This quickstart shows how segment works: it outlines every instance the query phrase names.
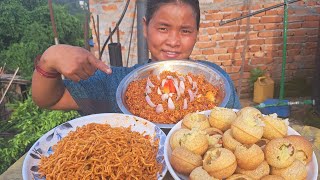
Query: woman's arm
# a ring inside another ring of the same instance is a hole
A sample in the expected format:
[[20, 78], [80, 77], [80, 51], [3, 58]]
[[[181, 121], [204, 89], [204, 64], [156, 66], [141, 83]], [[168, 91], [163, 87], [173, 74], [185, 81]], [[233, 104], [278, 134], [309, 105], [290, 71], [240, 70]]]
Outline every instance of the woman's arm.
[[[94, 74], [94, 73], [98, 68], [108, 74], [111, 74], [111, 69], [106, 65], [102, 62], [94, 57], [90, 52], [82, 48], [66, 45], [54, 45], [47, 49], [43, 54], [38, 64], [41, 69], [47, 72], [54, 73], [59, 73], [63, 75], [67, 78], [75, 82], [87, 79]], [[32, 81], [32, 97], [35, 103], [39, 106], [44, 108], [53, 109], [68, 110], [73, 109], [77, 110], [79, 108], [78, 106], [68, 91], [65, 87], [63, 81], [60, 76], [53, 78], [49, 78], [44, 76], [36, 70], [35, 70], [33, 74]]]

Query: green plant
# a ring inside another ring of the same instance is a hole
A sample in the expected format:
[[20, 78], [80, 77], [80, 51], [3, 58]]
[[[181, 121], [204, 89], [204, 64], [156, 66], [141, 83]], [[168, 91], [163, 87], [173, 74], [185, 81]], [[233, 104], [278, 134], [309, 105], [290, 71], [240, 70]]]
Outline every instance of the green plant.
[[254, 81], [255, 83], [257, 79], [262, 76], [265, 75], [266, 71], [261, 69], [258, 67], [256, 68], [254, 68], [250, 70], [250, 76], [249, 81], [250, 87], [253, 87], [254, 83]]
[[[13, 72], [18, 67], [20, 68], [19, 75], [23, 75], [25, 79], [31, 79], [33, 71], [33, 61], [36, 56], [43, 53], [48, 47], [54, 44], [53, 34], [51, 25], [50, 14], [47, 2], [38, 0], [29, 0], [25, 1], [19, 0], [4, 0], [0, 2], [0, 28], [0, 41], [0, 52], [1, 66], [4, 62], [7, 64], [6, 69], [7, 72]], [[83, 24], [82, 26], [83, 17], [76, 14], [73, 15], [69, 13], [67, 7], [57, 4], [53, 4], [55, 20], [60, 44], [67, 44], [79, 46], [83, 46]]]
[[45, 133], [56, 126], [71, 119], [78, 117], [80, 115], [75, 111], [71, 111], [67, 112], [63, 111], [57, 111], [47, 110], [41, 109], [34, 104], [32, 100], [30, 93], [28, 97], [24, 102], [18, 102], [10, 104], [9, 107], [14, 110], [9, 119], [8, 123], [1, 123], [0, 130], [0, 134], [6, 132], [10, 132], [16, 134], [11, 137], [0, 137], [0, 174], [4, 172], [10, 165], [24, 154], [31, 147], [33, 143]]

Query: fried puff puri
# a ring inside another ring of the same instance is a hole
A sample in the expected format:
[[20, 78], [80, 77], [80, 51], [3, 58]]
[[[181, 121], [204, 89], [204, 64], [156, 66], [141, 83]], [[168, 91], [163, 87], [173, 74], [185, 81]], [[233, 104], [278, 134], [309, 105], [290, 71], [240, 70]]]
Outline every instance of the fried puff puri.
[[286, 180], [284, 178], [278, 175], [269, 175], [262, 177], [261, 180]]
[[270, 114], [272, 115], [267, 115], [262, 117], [262, 119], [265, 125], [263, 135], [263, 137], [270, 140], [273, 139], [277, 138], [281, 138], [287, 135], [288, 129], [288, 120], [284, 120], [280, 118], [277, 117], [277, 114]]
[[265, 176], [270, 174], [270, 169], [269, 164], [265, 161], [263, 161], [256, 169], [252, 170], [245, 170], [238, 167], [236, 170], [236, 173], [243, 174], [244, 174], [254, 179], [260, 179]]
[[307, 175], [307, 170], [305, 165], [299, 160], [295, 160], [289, 167], [279, 169], [274, 167], [271, 167], [271, 174], [276, 175], [282, 176], [284, 179], [289, 180], [302, 180], [306, 179]]
[[227, 180], [254, 180], [252, 178], [246, 175], [242, 174], [233, 174], [233, 175], [226, 179]]
[[261, 119], [262, 115], [261, 113], [259, 114], [243, 114], [243, 113], [239, 116], [238, 116], [231, 126], [232, 134], [234, 138], [235, 139], [241, 143], [246, 144], [253, 144], [260, 140], [263, 134], [263, 128], [264, 124]]
[[171, 155], [170, 160], [172, 166], [177, 172], [188, 175], [197, 167], [202, 166], [202, 158], [201, 156], [196, 154], [185, 148], [181, 147], [176, 147], [178, 148], [174, 149]]
[[235, 151], [236, 147], [237, 146], [242, 144], [233, 138], [231, 129], [230, 129], [226, 131], [225, 131], [222, 137], [223, 147], [232, 151], [233, 152]]
[[283, 168], [287, 167], [291, 165], [295, 159], [295, 148], [293, 144], [290, 140], [283, 138], [278, 138], [272, 140], [266, 145], [264, 150], [265, 154], [266, 161], [272, 166], [278, 168]]
[[208, 140], [206, 136], [206, 133], [202, 131], [196, 129], [192, 129], [189, 133], [185, 134], [184, 135], [181, 139], [181, 147], [184, 147], [189, 150], [195, 153], [195, 154], [202, 155], [207, 151], [209, 144]]
[[219, 180], [209, 175], [207, 171], [204, 170], [202, 166], [195, 168], [191, 173], [189, 177], [190, 179], [191, 180]]
[[219, 107], [216, 107], [212, 109], [210, 114], [209, 117], [209, 122], [211, 126], [219, 129], [224, 132], [225, 131], [231, 127], [231, 123], [235, 120], [237, 116], [235, 112], [231, 109]]
[[212, 148], [214, 147], [219, 148], [217, 147], [222, 147], [222, 136], [223, 132], [220, 130], [216, 128], [208, 128], [204, 130], [206, 132], [206, 136], [208, 140], [209, 146], [208, 148]]
[[295, 153], [296, 159], [300, 160], [304, 164], [306, 165], [307, 164], [312, 160], [312, 151], [313, 153], [312, 145], [308, 140], [301, 136], [297, 135], [289, 135], [291, 136], [287, 136], [286, 139], [289, 139], [293, 144], [295, 148]]
[[245, 107], [241, 109], [237, 112], [237, 114], [238, 116], [243, 115], [251, 114], [252, 115], [258, 115], [262, 113], [257, 109], [253, 107]]
[[197, 128], [201, 130], [205, 129], [210, 127], [209, 120], [208, 122], [208, 117], [206, 115], [195, 112], [196, 113], [188, 113], [183, 119], [181, 125], [183, 128], [194, 129], [192, 128]]
[[181, 139], [187, 134], [191, 132], [189, 129], [181, 128], [183, 129], [178, 129], [178, 130], [174, 132], [170, 138], [169, 142], [172, 149], [173, 151], [176, 148], [181, 146]]
[[223, 148], [214, 148], [216, 149], [212, 149], [208, 150], [204, 156], [203, 165], [204, 170], [206, 170], [210, 175], [216, 177], [214, 178], [222, 179], [227, 178], [232, 175], [235, 171], [237, 166], [237, 164], [235, 156], [230, 150]]
[[250, 145], [243, 145], [237, 146], [234, 153], [236, 157], [237, 163], [239, 168], [246, 170], [253, 170], [257, 168], [264, 160], [264, 154], [262, 150], [258, 145], [254, 144]]

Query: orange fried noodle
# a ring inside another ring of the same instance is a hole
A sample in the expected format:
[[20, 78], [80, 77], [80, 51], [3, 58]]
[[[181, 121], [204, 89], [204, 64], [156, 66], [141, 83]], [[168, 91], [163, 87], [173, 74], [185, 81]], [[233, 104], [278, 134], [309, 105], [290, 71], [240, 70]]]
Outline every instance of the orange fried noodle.
[[[163, 71], [158, 77], [155, 75], [150, 75], [148, 77], [155, 87], [151, 87], [151, 93], [148, 94], [151, 100], [155, 105], [162, 104], [165, 112], [157, 113], [155, 109], [147, 104], [146, 99], [146, 90], [147, 78], [136, 80], [129, 84], [125, 94], [126, 98], [126, 102], [131, 113], [138, 116], [149, 120], [153, 122], [169, 124], [176, 123], [184, 117], [188, 113], [207, 110], [211, 109], [217, 105], [221, 102], [221, 95], [219, 92], [218, 88], [214, 86], [207, 81], [203, 75], [195, 75], [191, 73], [187, 73], [192, 79], [192, 81], [197, 83], [197, 94], [194, 101], [190, 102], [190, 97], [188, 93], [188, 88], [194, 92], [193, 85], [189, 83], [187, 79], [187, 75], [182, 75], [176, 72], [167, 71]], [[167, 100], [163, 101], [157, 91], [163, 88], [161, 83], [167, 76], [171, 76], [178, 79], [179, 76], [183, 76], [186, 80], [184, 81], [185, 89], [184, 93], [182, 93], [180, 98], [178, 98], [176, 93], [173, 94], [172, 99], [175, 106], [175, 110], [169, 110]], [[214, 97], [215, 101], [210, 101], [206, 96], [208, 92], [211, 92]], [[183, 110], [184, 99], [188, 100], [188, 108]]]
[[118, 128], [111, 128], [110, 125], [104, 124], [98, 124], [92, 123], [79, 128], [75, 131], [70, 133], [53, 147], [54, 153], [48, 157], [42, 156], [39, 166], [39, 171], [43, 177], [45, 175], [47, 180], [54, 179], [102, 179], [157, 179], [157, 173], [161, 171], [162, 166], [156, 161], [156, 157], [158, 149], [158, 141], [152, 143], [148, 137], [150, 136], [144, 136], [137, 132], [133, 132], [128, 128], [116, 127]]

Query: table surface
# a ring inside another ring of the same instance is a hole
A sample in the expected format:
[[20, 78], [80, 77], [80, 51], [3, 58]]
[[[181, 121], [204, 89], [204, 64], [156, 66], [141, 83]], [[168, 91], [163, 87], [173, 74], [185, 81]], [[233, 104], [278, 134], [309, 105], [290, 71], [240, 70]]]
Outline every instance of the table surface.
[[[318, 164], [320, 164], [320, 129], [313, 127], [309, 126], [291, 125], [291, 127], [297, 131], [303, 136], [307, 138], [313, 145], [313, 148], [318, 161]], [[1, 175], [0, 176], [0, 180], [22, 180], [22, 167], [23, 161], [26, 155], [27, 154], [25, 154], [10, 167]], [[170, 175], [169, 170], [164, 178], [164, 180], [173, 180], [172, 176]], [[318, 179], [320, 179], [319, 176]]]

